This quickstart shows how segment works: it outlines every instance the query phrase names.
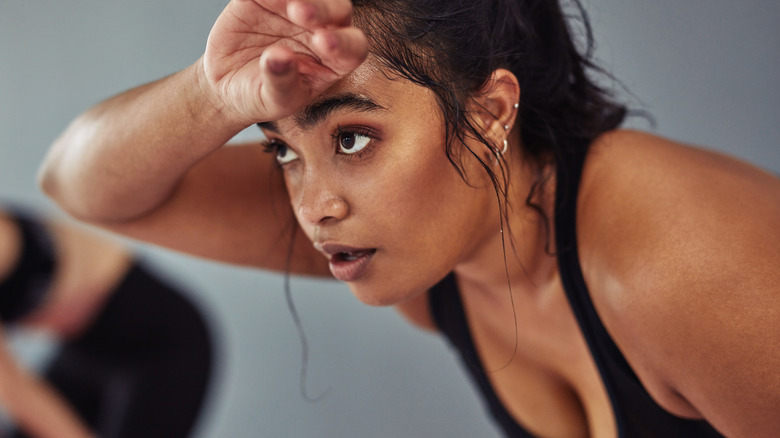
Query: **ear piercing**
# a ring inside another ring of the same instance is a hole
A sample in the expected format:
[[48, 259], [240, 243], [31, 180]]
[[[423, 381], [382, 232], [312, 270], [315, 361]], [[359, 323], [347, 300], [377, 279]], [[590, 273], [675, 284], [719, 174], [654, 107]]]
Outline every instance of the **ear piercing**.
[[500, 151], [496, 146], [495, 151], [495, 156], [494, 160], [495, 164], [497, 164], [499, 160], [499, 158], [505, 154], [508, 149], [508, 143], [507, 139], [503, 139], [503, 147]]
[[[504, 127], [505, 131], [509, 131], [510, 127], [508, 124], [505, 124]], [[512, 106], [516, 109], [520, 108], [519, 107], [519, 103], [516, 103]]]
[[[503, 141], [503, 147], [501, 151], [500, 150], [500, 155], [504, 155], [508, 149], [508, 140], [505, 138]], [[504, 126], [505, 131], [509, 131], [510, 130], [510, 126], [506, 124]], [[519, 103], [516, 103], [512, 106], [516, 109], [520, 108], [519, 107]]]

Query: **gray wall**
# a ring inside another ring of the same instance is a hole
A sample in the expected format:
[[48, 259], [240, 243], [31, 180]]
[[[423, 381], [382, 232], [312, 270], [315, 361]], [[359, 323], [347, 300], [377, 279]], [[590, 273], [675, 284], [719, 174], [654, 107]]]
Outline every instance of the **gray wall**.
[[[315, 395], [328, 390], [322, 402], [308, 403], [299, 394], [300, 345], [284, 301], [281, 276], [216, 264], [139, 245], [138, 249], [185, 286], [208, 315], [220, 342], [219, 370], [198, 435], [204, 437], [456, 437], [497, 436], [467, 381], [441, 339], [411, 330], [393, 311], [362, 306], [338, 283], [293, 279], [293, 290], [311, 345], [308, 390]], [[193, 62], [202, 51], [210, 26], [226, 2], [214, 0], [140, 0], [119, 2], [107, 0], [0, 0], [0, 199], [23, 202], [43, 211], [57, 212], [35, 187], [34, 173], [49, 144], [76, 114], [98, 101], [127, 88], [164, 76]], [[649, 1], [625, 0], [590, 0], [585, 3], [592, 17], [598, 45], [597, 54], [635, 96], [630, 102], [653, 113], [658, 123], [656, 133], [724, 151], [780, 173], [780, 94], [778, 61], [780, 4], [774, 0]]]

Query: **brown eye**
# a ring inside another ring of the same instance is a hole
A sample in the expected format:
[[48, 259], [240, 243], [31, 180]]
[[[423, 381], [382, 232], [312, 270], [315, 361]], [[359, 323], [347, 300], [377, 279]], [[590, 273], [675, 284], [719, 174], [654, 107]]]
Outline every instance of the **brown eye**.
[[277, 148], [276, 153], [276, 159], [279, 164], [283, 165], [293, 161], [298, 158], [297, 154], [291, 149], [287, 146], [282, 144], [277, 144], [276, 147]]
[[339, 135], [339, 152], [345, 154], [354, 154], [361, 151], [370, 143], [371, 139], [369, 136], [353, 132], [344, 132]]

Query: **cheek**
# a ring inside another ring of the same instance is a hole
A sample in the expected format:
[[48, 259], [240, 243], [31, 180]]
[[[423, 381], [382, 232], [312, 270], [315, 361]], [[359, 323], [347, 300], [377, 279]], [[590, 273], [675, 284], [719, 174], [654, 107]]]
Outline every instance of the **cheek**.
[[299, 208], [301, 200], [302, 186], [303, 181], [295, 171], [286, 170], [284, 173], [284, 181], [290, 207], [297, 223], [301, 226], [301, 227], [310, 240], [313, 236], [311, 234], [311, 229], [300, 216], [300, 210]]
[[479, 192], [465, 183], [442, 151], [438, 151], [432, 147], [428, 154], [406, 154], [404, 159], [397, 159], [375, 176], [372, 191], [373, 195], [366, 201], [372, 208], [374, 220], [383, 222], [387, 229], [392, 230], [407, 243], [411, 243], [419, 249], [448, 243], [474, 220], [474, 207], [479, 208]]
[[289, 202], [295, 213], [297, 218], [297, 200], [299, 197], [298, 193], [298, 189], [299, 185], [297, 179], [293, 176], [291, 176], [291, 172], [287, 171], [283, 171], [283, 178], [285, 187], [289, 198]]

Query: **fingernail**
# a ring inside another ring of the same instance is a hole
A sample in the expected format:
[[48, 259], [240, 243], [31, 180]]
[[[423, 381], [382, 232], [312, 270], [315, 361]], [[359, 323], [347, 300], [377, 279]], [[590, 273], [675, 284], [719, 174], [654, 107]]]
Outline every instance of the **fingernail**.
[[296, 10], [295, 14], [302, 25], [311, 23], [315, 20], [316, 16], [316, 8], [312, 5], [302, 2], [296, 2], [295, 6]]
[[305, 4], [303, 8], [303, 16], [304, 22], [309, 23], [313, 21], [316, 17], [316, 11], [315, 7], [311, 5]]
[[339, 39], [338, 38], [335, 34], [331, 33], [327, 33], [323, 35], [325, 44], [327, 50], [332, 51], [338, 48], [339, 43]]
[[291, 60], [287, 59], [287, 60], [272, 59], [268, 61], [268, 67], [271, 72], [275, 74], [282, 74], [286, 73], [290, 70], [291, 64]]

